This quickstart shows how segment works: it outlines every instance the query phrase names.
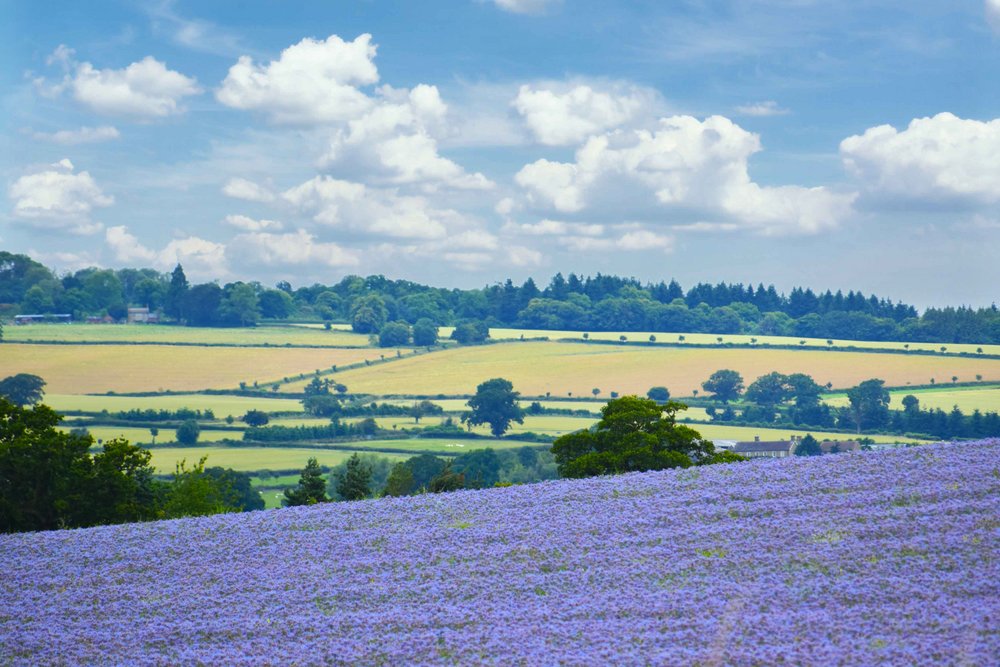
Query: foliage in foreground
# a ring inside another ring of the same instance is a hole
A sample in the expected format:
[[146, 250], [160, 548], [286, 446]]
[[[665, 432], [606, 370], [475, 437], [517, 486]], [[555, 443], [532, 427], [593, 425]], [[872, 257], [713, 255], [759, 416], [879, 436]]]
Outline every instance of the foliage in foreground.
[[850, 664], [855, 665], [992, 664], [1000, 651], [996, 622], [1000, 609], [1000, 498], [995, 471], [1000, 439], [829, 457], [810, 457], [547, 483], [441, 496], [432, 495], [56, 533], [0, 536], [0, 597], [6, 605], [0, 623], [6, 653], [14, 664], [161, 663], [312, 663], [321, 655], [345, 664]]

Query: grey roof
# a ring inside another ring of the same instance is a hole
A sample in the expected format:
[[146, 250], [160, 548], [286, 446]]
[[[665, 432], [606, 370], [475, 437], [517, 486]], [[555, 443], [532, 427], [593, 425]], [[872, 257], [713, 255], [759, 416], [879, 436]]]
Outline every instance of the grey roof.
[[793, 444], [791, 441], [780, 441], [762, 442], [755, 441], [751, 442], [738, 442], [733, 449], [734, 453], [747, 452], [759, 452], [782, 451], [789, 451]]

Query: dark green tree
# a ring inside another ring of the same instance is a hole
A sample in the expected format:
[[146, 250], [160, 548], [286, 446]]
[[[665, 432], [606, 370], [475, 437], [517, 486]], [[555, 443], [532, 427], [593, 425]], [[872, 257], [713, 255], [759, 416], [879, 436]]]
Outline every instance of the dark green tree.
[[394, 496], [396, 497], [410, 495], [415, 489], [415, 483], [413, 473], [405, 463], [401, 462], [394, 465], [390, 473], [385, 486], [382, 492], [382, 496]]
[[215, 481], [222, 489], [230, 489], [229, 494], [234, 502], [234, 506], [240, 511], [252, 511], [265, 509], [265, 502], [261, 495], [252, 485], [252, 478], [249, 473], [237, 471], [230, 468], [212, 467], [204, 469], [204, 474]]
[[455, 327], [450, 337], [452, 339], [463, 345], [477, 344], [485, 342], [489, 337], [489, 328], [487, 324], [480, 320], [466, 320], [458, 323]]
[[378, 340], [379, 347], [397, 347], [409, 345], [411, 333], [409, 324], [404, 321], [396, 321], [385, 324], [379, 333]]
[[216, 326], [220, 323], [219, 310], [223, 297], [223, 289], [213, 283], [206, 283], [193, 286], [187, 290], [183, 302], [182, 311], [187, 324], [192, 326], [209, 327]]
[[226, 286], [218, 308], [218, 317], [221, 323], [228, 326], [251, 327], [256, 325], [260, 315], [259, 299], [255, 289], [249, 284], [238, 282]]
[[468, 452], [456, 458], [452, 463], [453, 472], [460, 473], [464, 478], [467, 488], [484, 488], [491, 487], [499, 481], [500, 461], [495, 451], [491, 447]]
[[884, 381], [880, 379], [869, 379], [852, 388], [847, 391], [847, 396], [850, 406], [850, 411], [857, 427], [857, 433], [861, 433], [862, 429], [881, 426], [887, 422], [889, 418], [888, 406], [890, 401], [890, 394], [884, 386]]
[[412, 332], [414, 345], [426, 347], [435, 345], [438, 341], [438, 326], [431, 320], [427, 318], [419, 318], [413, 326]]
[[167, 492], [163, 508], [164, 518], [176, 518], [192, 516], [203, 516], [238, 511], [238, 498], [230, 485], [224, 480], [217, 479], [205, 473], [204, 465], [207, 457], [202, 457], [193, 467], [188, 468], [185, 460], [177, 462], [173, 480]]
[[250, 426], [257, 427], [263, 426], [269, 423], [269, 418], [266, 412], [255, 410], [250, 410], [241, 417], [241, 421]]
[[176, 431], [176, 439], [178, 443], [186, 445], [193, 445], [197, 442], [200, 435], [200, 427], [196, 420], [191, 419], [183, 421]]
[[562, 477], [580, 477], [680, 467], [709, 462], [715, 447], [693, 429], [676, 423], [676, 413], [687, 408], [683, 404], [675, 402], [661, 403], [631, 395], [610, 401], [602, 410], [602, 418], [593, 429], [564, 435], [554, 441], [552, 451]]
[[429, 488], [430, 482], [444, 470], [446, 463], [443, 459], [429, 454], [422, 454], [406, 460], [405, 464], [413, 474], [414, 482], [414, 489], [416, 490]]
[[476, 393], [467, 403], [472, 410], [466, 415], [465, 420], [472, 425], [478, 425], [488, 423], [492, 434], [497, 437], [502, 436], [508, 429], [512, 422], [523, 423], [525, 414], [518, 404], [519, 393], [514, 391], [512, 383], [504, 378], [494, 378], [478, 385]]
[[388, 313], [385, 300], [377, 294], [372, 294], [356, 299], [351, 305], [351, 317], [352, 329], [358, 333], [378, 333], [386, 323], [388, 318]]
[[419, 423], [421, 418], [431, 415], [442, 415], [444, 411], [442, 407], [428, 400], [424, 400], [413, 404], [408, 411], [410, 416], [414, 417], [415, 423]]
[[808, 434], [800, 440], [794, 451], [794, 455], [799, 456], [818, 456], [823, 454], [822, 449], [819, 443], [811, 434]]
[[372, 468], [361, 460], [356, 452], [348, 459], [345, 471], [337, 477], [336, 490], [341, 499], [349, 501], [365, 499], [371, 495]]
[[32, 374], [20, 373], [0, 380], [0, 397], [5, 399], [21, 407], [38, 403], [44, 395], [43, 387], [47, 384], [41, 377]]
[[298, 506], [329, 502], [326, 492], [326, 484], [316, 458], [310, 458], [301, 474], [298, 486], [292, 489], [286, 489], [284, 493], [285, 497], [282, 503], [286, 506]]
[[431, 480], [428, 486], [428, 490], [432, 493], [445, 493], [459, 490], [465, 488], [465, 479], [463, 475], [453, 470], [450, 462], [445, 465], [440, 473]]
[[747, 389], [744, 398], [762, 406], [773, 408], [790, 399], [793, 395], [793, 389], [788, 381], [788, 376], [777, 372], [773, 372], [757, 378]]
[[657, 386], [655, 387], [651, 387], [647, 392], [647, 397], [652, 400], [659, 402], [667, 402], [670, 398], [670, 394], [668, 388], [661, 386]]
[[183, 312], [186, 295], [189, 288], [188, 282], [181, 265], [178, 263], [172, 272], [170, 282], [164, 300], [164, 312], [170, 317], [176, 320], [181, 320], [185, 317]]
[[736, 371], [728, 369], [722, 369], [713, 373], [702, 385], [703, 390], [714, 394], [715, 398], [724, 403], [736, 400], [744, 390], [743, 377]]

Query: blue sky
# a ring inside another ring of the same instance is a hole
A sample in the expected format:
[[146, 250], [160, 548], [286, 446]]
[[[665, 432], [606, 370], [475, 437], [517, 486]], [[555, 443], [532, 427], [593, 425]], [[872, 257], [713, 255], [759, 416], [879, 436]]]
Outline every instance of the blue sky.
[[167, 271], [180, 261], [193, 279], [290, 281], [295, 285], [374, 273], [445, 286], [479, 286], [509, 277], [545, 282], [556, 272], [611, 272], [651, 280], [759, 282], [872, 292], [920, 305], [993, 303], [1000, 273], [1000, 0], [825, 2], [809, 0], [701, 0], [613, 3], [582, 0], [456, 0], [449, 2], [0, 2], [0, 149], [5, 201], [0, 211], [0, 249], [30, 254], [53, 268], [151, 266]]

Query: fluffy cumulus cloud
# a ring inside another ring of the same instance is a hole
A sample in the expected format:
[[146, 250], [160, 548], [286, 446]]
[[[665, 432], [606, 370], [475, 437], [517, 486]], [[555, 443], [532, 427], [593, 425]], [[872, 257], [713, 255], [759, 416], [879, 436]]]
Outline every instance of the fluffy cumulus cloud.
[[312, 216], [314, 221], [325, 227], [339, 228], [373, 236], [421, 239], [439, 239], [468, 227], [465, 217], [455, 211], [434, 207], [426, 197], [401, 195], [391, 190], [367, 187], [362, 184], [340, 180], [327, 176], [318, 176], [284, 192], [281, 198], [299, 211]]
[[123, 69], [97, 69], [90, 62], [74, 63], [75, 70], [72, 75], [68, 75], [61, 88], [70, 88], [76, 100], [101, 114], [120, 115], [144, 119], [160, 118], [179, 113], [184, 110], [181, 103], [184, 98], [202, 92], [195, 80], [169, 68], [163, 63], [148, 55], [140, 61], [132, 63]]
[[639, 115], [651, 111], [658, 101], [658, 94], [649, 90], [618, 85], [611, 91], [599, 91], [588, 85], [577, 85], [569, 87], [552, 84], [544, 86], [522, 85], [512, 104], [536, 139], [545, 145], [570, 145], [577, 144], [588, 137], [606, 130], [624, 125]]
[[564, 236], [568, 235], [593, 236], [601, 236], [604, 232], [604, 226], [599, 224], [574, 223], [549, 219], [544, 219], [536, 223], [519, 223], [508, 222], [504, 227], [504, 231], [532, 236]]
[[266, 187], [244, 178], [235, 177], [228, 180], [221, 190], [226, 195], [233, 198], [256, 202], [271, 202], [275, 200], [275, 194]]
[[117, 139], [121, 136], [119, 132], [114, 126], [88, 127], [84, 126], [76, 130], [62, 130], [51, 133], [33, 132], [32, 136], [36, 139], [63, 145], [72, 145], [96, 143]]
[[257, 64], [248, 56], [242, 56], [231, 68], [215, 96], [223, 104], [234, 108], [263, 112], [275, 123], [309, 124], [346, 121], [359, 117], [372, 106], [372, 101], [358, 86], [378, 82], [378, 72], [373, 61], [376, 51], [370, 34], [362, 34], [352, 41], [345, 41], [335, 34], [323, 41], [307, 38], [283, 51], [279, 59], [266, 64]]
[[663, 219], [665, 213], [674, 212], [677, 224], [694, 222], [690, 216], [714, 218], [767, 234], [813, 233], [836, 226], [850, 211], [855, 194], [839, 194], [823, 187], [806, 188], [797, 186], [765, 187], [753, 182], [748, 173], [748, 158], [761, 149], [759, 138], [722, 116], [713, 116], [701, 121], [688, 115], [661, 119], [652, 130], [617, 131], [590, 138], [576, 153], [575, 162], [567, 163], [539, 160], [523, 167], [516, 176], [516, 182], [526, 190], [531, 204], [565, 213], [576, 213], [604, 207], [613, 212], [613, 203], [624, 201], [622, 193], [632, 191], [649, 196], [648, 218]]
[[22, 176], [9, 187], [8, 196], [13, 202], [12, 214], [16, 217], [29, 220], [37, 227], [62, 229], [72, 233], [85, 234], [95, 233], [103, 228], [100, 224], [91, 222], [90, 215], [95, 208], [110, 206], [114, 201], [113, 197], [105, 195], [88, 171], [76, 172], [71, 160], [64, 159], [41, 170]]
[[235, 265], [285, 268], [294, 267], [319, 266], [324, 268], [354, 266], [360, 263], [358, 254], [334, 243], [318, 241], [314, 235], [300, 228], [294, 232], [279, 234], [267, 232], [251, 232], [237, 235], [226, 246], [226, 256]]
[[1000, 119], [981, 121], [959, 118], [950, 113], [941, 113], [933, 117], [914, 119], [905, 130], [899, 131], [887, 125], [870, 128], [862, 134], [849, 137], [840, 144], [840, 151], [846, 170], [856, 177], [872, 198], [902, 201], [961, 201], [971, 204], [1000, 202]]
[[225, 244], [215, 242], [193, 236], [171, 240], [159, 252], [142, 244], [136, 236], [132, 234], [126, 226], [116, 226], [106, 229], [105, 242], [118, 262], [132, 263], [139, 262], [151, 264], [164, 271], [171, 269], [179, 263], [183, 266], [188, 276], [198, 279], [217, 279], [228, 274]]
[[156, 259], [156, 253], [150, 249], [141, 244], [138, 238], [129, 232], [127, 226], [114, 226], [105, 230], [105, 240], [107, 245], [113, 252], [117, 260], [128, 263], [153, 263]]
[[447, 108], [435, 86], [421, 84], [408, 91], [383, 86], [367, 112], [350, 121], [332, 136], [328, 150], [321, 160], [321, 165], [365, 173], [372, 181], [398, 185], [420, 185], [432, 188], [442, 185], [460, 189], [490, 189], [494, 184], [481, 174], [469, 174], [457, 164], [439, 154], [436, 136], [445, 130]]

